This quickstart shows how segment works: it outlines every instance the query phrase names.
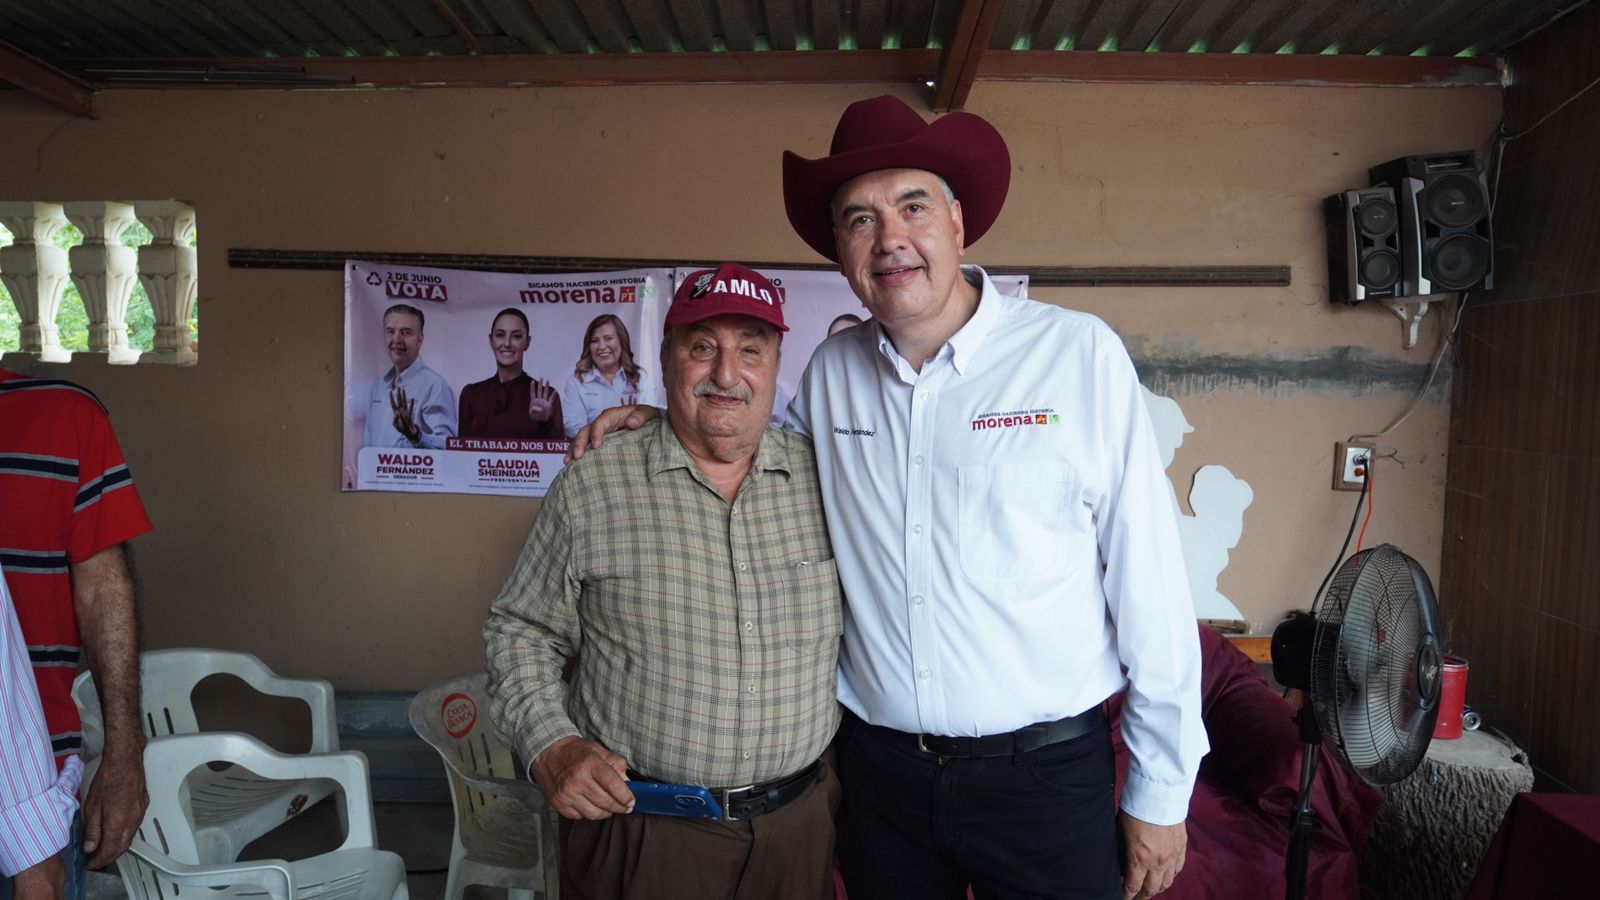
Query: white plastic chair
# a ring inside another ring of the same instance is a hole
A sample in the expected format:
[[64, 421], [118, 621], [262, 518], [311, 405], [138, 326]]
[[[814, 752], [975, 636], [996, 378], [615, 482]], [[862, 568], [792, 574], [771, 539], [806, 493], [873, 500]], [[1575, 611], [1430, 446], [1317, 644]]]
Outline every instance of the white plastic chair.
[[[141, 655], [141, 717], [147, 738], [200, 732], [191, 696], [198, 683], [213, 674], [234, 675], [262, 694], [301, 700], [309, 706], [311, 717], [311, 753], [325, 753], [339, 750], [333, 688], [327, 681], [276, 676], [257, 656], [241, 652], [191, 648], [148, 651]], [[324, 779], [301, 777], [286, 780], [263, 777], [230, 765], [217, 770], [202, 768], [191, 774], [185, 794], [189, 799], [200, 863], [231, 862], [250, 843], [334, 792], [334, 784]], [[81, 713], [86, 786], [97, 770], [104, 743], [104, 728], [97, 694], [90, 672], [84, 671], [75, 679], [72, 694]]]
[[458, 900], [469, 883], [507, 888], [512, 900], [529, 900], [539, 891], [543, 900], [555, 900], [559, 895], [559, 871], [556, 828], [553, 816], [535, 784], [520, 775], [510, 751], [497, 736], [489, 719], [484, 673], [452, 677], [423, 689], [410, 703], [409, 716], [413, 729], [439, 752], [446, 766], [456, 817], [446, 888], [442, 900]]
[[[282, 900], [409, 900], [403, 861], [398, 855], [376, 849], [374, 819], [365, 756], [356, 752], [283, 756], [243, 733], [213, 732], [155, 738], [146, 746], [145, 763], [150, 805], [130, 849], [116, 861], [130, 900], [166, 900], [183, 895], [177, 886], [201, 886], [220, 890], [196, 894], [212, 900], [266, 896]], [[243, 862], [202, 863], [197, 835], [191, 828], [184, 802], [193, 771], [215, 761], [227, 761], [263, 777], [279, 781], [327, 780], [345, 796], [345, 841], [334, 851], [292, 862], [279, 859]]]

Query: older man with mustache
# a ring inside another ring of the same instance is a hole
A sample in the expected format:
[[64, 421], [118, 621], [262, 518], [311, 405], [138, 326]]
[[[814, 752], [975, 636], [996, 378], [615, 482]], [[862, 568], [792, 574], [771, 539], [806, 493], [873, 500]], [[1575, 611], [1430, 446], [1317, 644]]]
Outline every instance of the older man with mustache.
[[[776, 390], [783, 317], [779, 292], [767, 279], [737, 263], [690, 275], [674, 295], [661, 355], [668, 400], [666, 418], [613, 440], [558, 476], [539, 511], [520, 557], [491, 608], [485, 629], [493, 719], [519, 752], [553, 808], [560, 813], [564, 898], [830, 898], [837, 783], [821, 757], [840, 720], [835, 694], [842, 597], [822, 507], [812, 442], [767, 425]], [[722, 812], [717, 819], [638, 813], [630, 780], [706, 788]], [[570, 688], [560, 678], [567, 657], [577, 657]]]

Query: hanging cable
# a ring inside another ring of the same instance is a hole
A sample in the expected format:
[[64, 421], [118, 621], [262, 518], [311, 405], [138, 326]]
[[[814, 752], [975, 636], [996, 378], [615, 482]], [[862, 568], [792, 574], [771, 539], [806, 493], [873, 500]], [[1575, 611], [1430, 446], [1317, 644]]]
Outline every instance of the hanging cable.
[[1503, 140], [1507, 142], [1522, 138], [1536, 129], [1562, 109], [1569, 105], [1600, 84], [1600, 78], [1596, 78], [1557, 105], [1528, 127], [1513, 134], [1506, 134], [1503, 125], [1501, 131]]
[[1426, 395], [1435, 377], [1445, 355], [1447, 349], [1459, 327], [1470, 293], [1463, 293], [1457, 305], [1456, 314], [1449, 329], [1441, 336], [1428, 370], [1422, 387], [1398, 416], [1386, 427], [1380, 431], [1368, 434], [1351, 435], [1347, 440], [1352, 443], [1369, 442], [1388, 434], [1405, 422]]
[[1355, 553], [1360, 553], [1364, 541], [1364, 537], [1375, 506], [1375, 488], [1373, 475], [1375, 467], [1373, 457], [1369, 453], [1367, 465], [1363, 467], [1363, 480], [1364, 492], [1367, 497], [1367, 514], [1356, 541]]
[[[1368, 486], [1367, 476], [1363, 473], [1363, 486], [1353, 513], [1350, 525], [1341, 548], [1328, 572], [1314, 595], [1310, 610], [1313, 615], [1327, 585], [1344, 559], [1344, 555], [1350, 544], [1351, 539], [1354, 534], [1366, 497]], [[1368, 464], [1362, 468], [1364, 473], [1370, 471], [1371, 463], [1371, 458], [1369, 453]]]

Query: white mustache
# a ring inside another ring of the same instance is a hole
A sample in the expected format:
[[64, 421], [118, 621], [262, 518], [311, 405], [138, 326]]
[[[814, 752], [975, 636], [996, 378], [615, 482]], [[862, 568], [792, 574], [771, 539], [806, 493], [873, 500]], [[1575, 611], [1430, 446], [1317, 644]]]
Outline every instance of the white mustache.
[[722, 397], [739, 400], [748, 403], [753, 400], [753, 391], [746, 387], [740, 386], [727, 389], [720, 388], [709, 382], [702, 382], [694, 387], [693, 396], [698, 397], [709, 396]]

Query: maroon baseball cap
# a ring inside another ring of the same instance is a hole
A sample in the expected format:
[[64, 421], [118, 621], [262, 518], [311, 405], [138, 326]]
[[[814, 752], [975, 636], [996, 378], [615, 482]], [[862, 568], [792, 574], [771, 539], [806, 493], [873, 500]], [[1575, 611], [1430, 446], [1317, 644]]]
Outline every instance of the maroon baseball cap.
[[667, 328], [690, 324], [716, 315], [745, 315], [767, 322], [783, 333], [788, 330], [783, 317], [783, 296], [779, 289], [760, 273], [738, 263], [725, 263], [714, 269], [699, 270], [688, 275], [677, 289], [665, 320]]

